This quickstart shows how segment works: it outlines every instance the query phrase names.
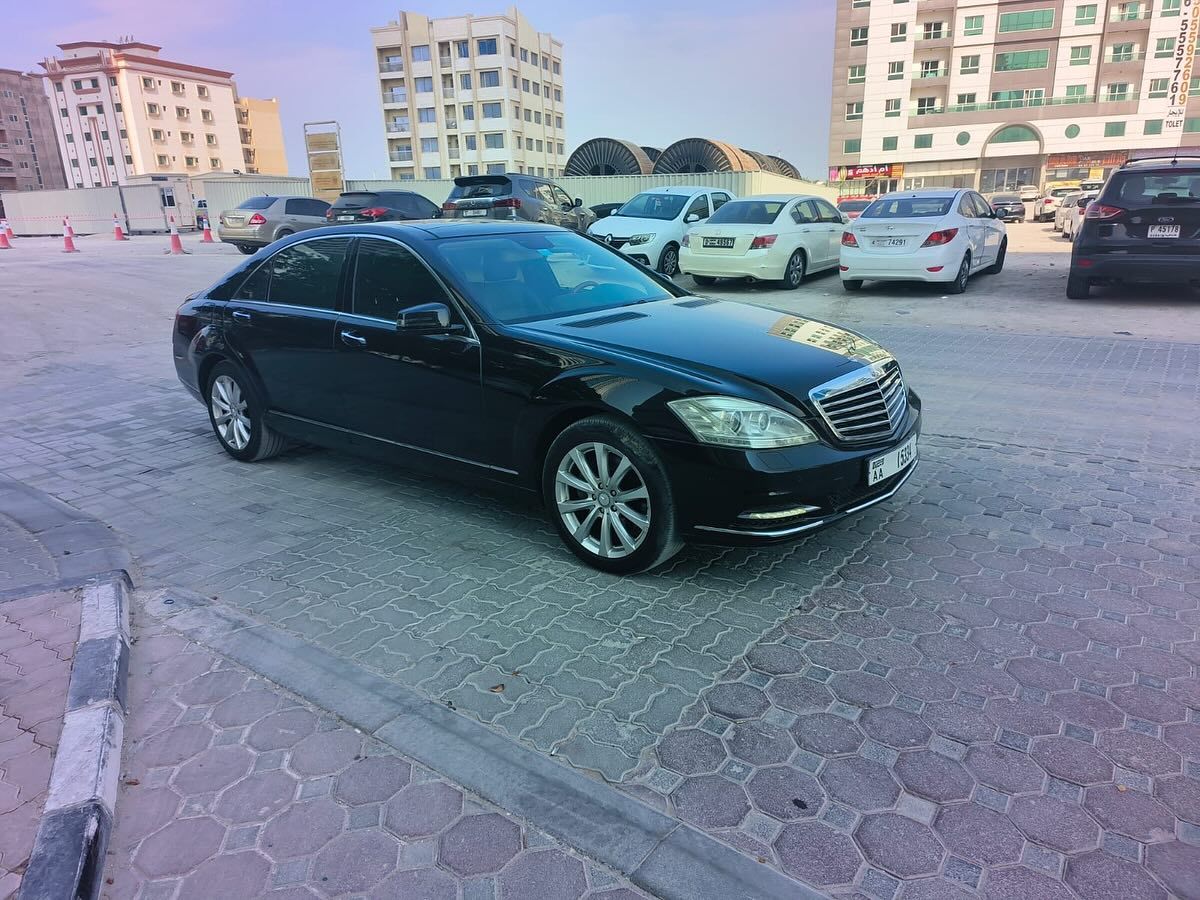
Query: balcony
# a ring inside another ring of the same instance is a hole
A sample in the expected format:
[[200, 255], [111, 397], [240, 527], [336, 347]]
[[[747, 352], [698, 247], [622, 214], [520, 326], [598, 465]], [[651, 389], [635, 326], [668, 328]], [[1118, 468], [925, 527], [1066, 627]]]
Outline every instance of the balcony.
[[1125, 63], [1140, 62], [1146, 58], [1146, 51], [1134, 51], [1125, 53], [1108, 53], [1103, 57], [1102, 62], [1107, 65]]
[[391, 92], [384, 92], [382, 95], [382, 100], [384, 104], [407, 104], [408, 100], [407, 91], [395, 91]]
[[443, 55], [438, 58], [441, 68], [451, 68], [453, 61], [452, 55]]
[[446, 119], [446, 129], [458, 129], [458, 123], [457, 119]]
[[15, 166], [8, 166], [0, 165], [0, 174], [15, 174]]
[[443, 97], [451, 98], [455, 96], [455, 89], [453, 85], [445, 85], [445, 83], [442, 87], [441, 93]]
[[[910, 109], [910, 118], [925, 118], [933, 116], [954, 115], [956, 123], [966, 124], [985, 123], [997, 119], [996, 111], [1023, 109], [1022, 118], [1030, 120], [1042, 120], [1078, 116], [1098, 115], [1113, 116], [1129, 115], [1136, 112], [1138, 101], [1137, 93], [1132, 91], [1127, 94], [1110, 97], [1106, 95], [1075, 95], [1059, 97], [1004, 100], [969, 104], [954, 104], [933, 108]], [[1069, 110], [1062, 107], [1076, 107]]]
[[413, 152], [411, 148], [399, 149], [389, 151], [389, 160], [393, 162], [411, 162], [413, 158]]
[[[1127, 25], [1136, 28], [1142, 23], [1149, 21], [1152, 15], [1151, 2], [1147, 0], [1144, 4], [1139, 4], [1136, 9], [1130, 8], [1122, 10], [1121, 3], [1111, 9], [1109, 15], [1109, 23], [1113, 26]], [[1111, 32], [1116, 29], [1110, 27], [1107, 31]]]
[[460, 158], [460, 151], [458, 147], [449, 147], [448, 152], [449, 158], [454, 159]]
[[379, 71], [382, 73], [396, 73], [404, 71], [404, 65], [403, 61], [390, 62], [384, 61], [379, 64]]
[[387, 124], [386, 129], [388, 134], [398, 134], [405, 135], [411, 133], [410, 125], [406, 124], [393, 122]]

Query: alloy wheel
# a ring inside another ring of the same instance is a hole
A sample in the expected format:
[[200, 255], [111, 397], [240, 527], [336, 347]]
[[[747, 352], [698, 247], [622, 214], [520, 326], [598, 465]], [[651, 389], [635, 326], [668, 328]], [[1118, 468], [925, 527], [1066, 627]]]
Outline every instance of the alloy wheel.
[[667, 247], [663, 252], [661, 268], [663, 274], [669, 277], [673, 277], [678, 271], [678, 252], [672, 247]]
[[956, 280], [960, 292], [965, 291], [969, 280], [970, 265], [968, 256], [963, 258]]
[[796, 287], [802, 282], [804, 275], [804, 257], [799, 253], [794, 253], [788, 262], [785, 276], [785, 280], [789, 286]]
[[247, 411], [247, 401], [237, 381], [229, 375], [219, 375], [213, 382], [210, 391], [210, 402], [214, 424], [222, 440], [235, 450], [244, 450], [249, 443], [251, 435], [251, 424]]
[[578, 544], [595, 555], [606, 558], [622, 558], [634, 552], [643, 544], [650, 532], [651, 511], [649, 494], [643, 477], [631, 460], [620, 450], [601, 442], [588, 442], [576, 446], [561, 458], [555, 474], [555, 502], [564, 526]]

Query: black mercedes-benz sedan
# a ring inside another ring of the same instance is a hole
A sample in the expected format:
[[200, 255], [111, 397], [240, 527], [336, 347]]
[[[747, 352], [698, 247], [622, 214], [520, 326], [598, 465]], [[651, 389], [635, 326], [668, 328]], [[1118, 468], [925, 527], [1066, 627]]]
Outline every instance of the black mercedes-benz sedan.
[[873, 341], [837, 326], [760, 307], [696, 296], [584, 234], [534, 223], [487, 220], [353, 225], [307, 231], [263, 249], [178, 309], [173, 334], [174, 359], [181, 382], [206, 405], [215, 435], [226, 452], [243, 462], [269, 458], [295, 440], [341, 448], [455, 477], [484, 477], [539, 493], [565, 545], [588, 564], [616, 574], [642, 571], [666, 561], [686, 542], [756, 545], [794, 539], [892, 496], [915, 469], [921, 402], [905, 383], [898, 362]]

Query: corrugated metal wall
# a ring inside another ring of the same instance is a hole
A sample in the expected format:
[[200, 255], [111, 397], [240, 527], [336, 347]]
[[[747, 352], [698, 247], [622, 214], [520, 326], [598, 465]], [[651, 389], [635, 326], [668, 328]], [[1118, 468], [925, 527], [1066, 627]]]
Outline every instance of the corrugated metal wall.
[[[300, 177], [266, 176], [250, 176], [225, 179], [203, 179], [203, 196], [207, 203], [210, 214], [214, 222], [219, 214], [225, 210], [232, 209], [251, 197], [263, 195], [292, 196], [312, 196], [309, 179]], [[194, 183], [197, 187], [201, 183], [198, 178]]]

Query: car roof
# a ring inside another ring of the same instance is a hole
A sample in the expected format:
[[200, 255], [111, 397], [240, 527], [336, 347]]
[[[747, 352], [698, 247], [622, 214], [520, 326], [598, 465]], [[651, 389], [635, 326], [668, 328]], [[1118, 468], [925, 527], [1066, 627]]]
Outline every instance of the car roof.
[[795, 200], [822, 199], [828, 199], [809, 194], [781, 194], [766, 194], [735, 198], [732, 202], [749, 200], [760, 201], [782, 202], [786, 203]]
[[1167, 170], [1173, 170], [1181, 167], [1194, 168], [1200, 165], [1200, 156], [1193, 154], [1181, 154], [1177, 156], [1162, 155], [1164, 156], [1138, 158], [1126, 161], [1120, 168], [1126, 170], [1133, 168], [1161, 168]]
[[927, 188], [893, 192], [884, 195], [877, 199], [952, 199], [966, 189]]
[[425, 241], [468, 236], [477, 236], [531, 232], [569, 232], [561, 227], [520, 220], [511, 220], [481, 219], [432, 219], [396, 222], [369, 223], [341, 226], [334, 226], [305, 230], [301, 234], [304, 239], [323, 236], [346, 236], [352, 234], [369, 234], [400, 237], [413, 241]]
[[639, 192], [639, 194], [658, 193], [689, 195], [705, 192], [712, 190], [720, 190], [726, 193], [732, 193], [719, 188], [711, 188], [700, 186], [689, 186], [673, 185], [656, 188], [652, 188]]

